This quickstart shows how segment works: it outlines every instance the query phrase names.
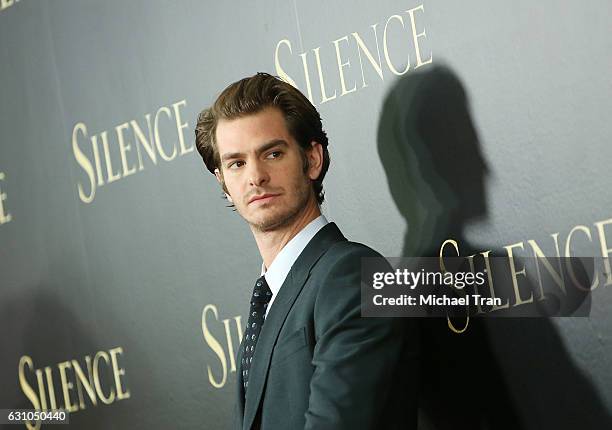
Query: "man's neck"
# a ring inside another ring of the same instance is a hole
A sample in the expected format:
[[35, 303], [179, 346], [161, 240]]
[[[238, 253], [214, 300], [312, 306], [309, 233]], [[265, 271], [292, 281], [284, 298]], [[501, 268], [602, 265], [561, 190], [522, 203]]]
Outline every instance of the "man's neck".
[[263, 232], [252, 228], [252, 231], [266, 268], [270, 267], [275, 258], [285, 245], [312, 221], [322, 214], [317, 203], [307, 205], [306, 209], [299, 214], [292, 223], [274, 230]]

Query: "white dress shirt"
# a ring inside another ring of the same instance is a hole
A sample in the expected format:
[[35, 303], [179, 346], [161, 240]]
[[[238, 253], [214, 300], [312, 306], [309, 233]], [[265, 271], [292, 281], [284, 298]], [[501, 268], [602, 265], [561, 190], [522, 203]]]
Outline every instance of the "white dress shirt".
[[320, 215], [306, 226], [287, 243], [276, 256], [267, 271], [265, 265], [262, 261], [261, 275], [265, 275], [266, 281], [272, 293], [272, 297], [266, 310], [266, 317], [275, 299], [291, 268], [304, 249], [319, 230], [325, 226], [328, 222], [324, 215]]

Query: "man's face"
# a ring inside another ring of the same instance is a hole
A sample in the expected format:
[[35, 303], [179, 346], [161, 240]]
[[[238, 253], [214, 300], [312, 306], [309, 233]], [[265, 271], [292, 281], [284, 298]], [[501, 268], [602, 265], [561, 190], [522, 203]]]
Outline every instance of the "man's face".
[[[303, 159], [298, 144], [288, 131], [282, 112], [275, 107], [268, 107], [257, 113], [230, 120], [220, 120], [216, 129], [216, 139], [221, 161], [221, 172], [215, 171], [218, 181], [224, 181], [228, 194], [241, 216], [254, 228], [260, 231], [269, 231], [289, 225], [302, 213], [309, 204], [316, 204], [310, 180], [318, 177], [320, 170], [315, 159], [305, 175]], [[318, 152], [313, 148], [306, 153], [309, 159]]]

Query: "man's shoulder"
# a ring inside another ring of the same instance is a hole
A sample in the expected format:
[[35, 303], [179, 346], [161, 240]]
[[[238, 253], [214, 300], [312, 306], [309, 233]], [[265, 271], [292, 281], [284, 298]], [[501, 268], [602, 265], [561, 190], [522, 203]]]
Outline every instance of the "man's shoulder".
[[382, 257], [381, 254], [372, 248], [362, 243], [346, 240], [335, 243], [331, 246], [324, 255], [324, 258], [333, 259], [355, 258], [370, 257]]
[[335, 223], [331, 222], [321, 229], [315, 236], [305, 251], [307, 256], [315, 257], [312, 259], [306, 258], [301, 261], [304, 265], [303, 267], [309, 272], [311, 276], [319, 280], [322, 278], [341, 276], [349, 274], [358, 276], [361, 274], [362, 262], [363, 258], [376, 258], [382, 261], [383, 259], [380, 253], [363, 243], [347, 240]]
[[312, 268], [313, 272], [344, 274], [352, 272], [360, 274], [362, 265], [362, 259], [367, 258], [383, 258], [380, 253], [368, 246], [362, 243], [345, 240], [334, 243], [330, 246]]

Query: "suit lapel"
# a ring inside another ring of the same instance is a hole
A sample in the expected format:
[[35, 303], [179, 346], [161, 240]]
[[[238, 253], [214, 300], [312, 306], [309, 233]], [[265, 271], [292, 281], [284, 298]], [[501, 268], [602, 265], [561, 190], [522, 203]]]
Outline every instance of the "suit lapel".
[[[268, 372], [273, 349], [284, 322], [295, 301], [302, 289], [307, 279], [311, 269], [314, 265], [330, 246], [339, 241], [346, 240], [340, 231], [334, 223], [329, 223], [320, 230], [313, 238], [302, 252], [290, 270], [276, 297], [263, 326], [255, 351], [252, 365], [249, 372], [249, 386], [247, 390], [246, 402], [244, 409], [243, 429], [250, 429], [252, 425], [259, 407]], [[239, 375], [241, 385], [242, 377]]]
[[244, 336], [241, 341], [238, 349], [237, 360], [236, 385], [238, 396], [238, 403], [237, 401], [238, 409], [238, 417], [240, 425], [239, 429], [242, 428], [243, 422], [245, 402], [244, 397], [244, 389], [243, 384], [242, 369], [243, 345], [245, 341]]

